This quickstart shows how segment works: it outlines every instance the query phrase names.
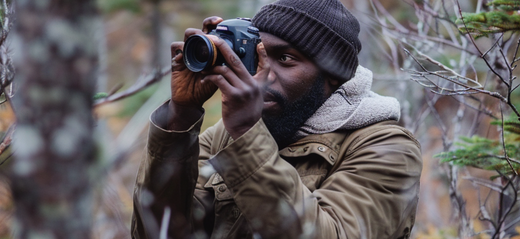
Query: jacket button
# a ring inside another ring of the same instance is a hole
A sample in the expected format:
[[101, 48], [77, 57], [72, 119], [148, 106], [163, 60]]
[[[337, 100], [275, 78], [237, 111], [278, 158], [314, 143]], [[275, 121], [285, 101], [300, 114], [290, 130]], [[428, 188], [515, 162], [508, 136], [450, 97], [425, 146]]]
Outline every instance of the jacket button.
[[321, 146], [319, 146], [318, 149], [320, 152], [324, 152], [325, 150], [325, 148]]
[[332, 155], [329, 156], [332, 162], [335, 162], [336, 159], [335, 159], [334, 155], [330, 154]]
[[233, 207], [232, 212], [232, 214], [235, 219], [239, 217], [240, 215], [240, 211], [237, 207]]
[[221, 192], [225, 192], [226, 190], [226, 186], [222, 185], [220, 186], [219, 186], [218, 190]]

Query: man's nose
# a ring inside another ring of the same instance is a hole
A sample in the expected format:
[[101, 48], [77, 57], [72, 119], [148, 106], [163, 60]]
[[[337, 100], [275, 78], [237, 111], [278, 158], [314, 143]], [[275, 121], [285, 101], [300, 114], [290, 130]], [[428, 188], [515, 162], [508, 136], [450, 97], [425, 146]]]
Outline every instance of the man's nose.
[[276, 76], [275, 72], [271, 69], [269, 73], [267, 78], [267, 82], [270, 84], [274, 82], [276, 78]]

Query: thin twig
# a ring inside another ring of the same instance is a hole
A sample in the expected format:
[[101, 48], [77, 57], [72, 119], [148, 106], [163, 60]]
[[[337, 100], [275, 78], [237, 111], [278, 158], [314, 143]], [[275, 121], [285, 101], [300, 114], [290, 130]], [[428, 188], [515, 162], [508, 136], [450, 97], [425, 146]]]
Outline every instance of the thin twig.
[[[476, 87], [482, 88], [482, 86], [479, 82], [461, 75], [456, 72], [450, 68], [445, 66], [445, 65], [437, 61], [425, 54], [420, 51], [414, 47], [410, 45], [409, 46], [413, 48], [417, 53], [418, 54], [429, 62], [452, 74], [456, 76], [458, 78], [462, 78], [460, 79], [466, 80], [476, 85], [478, 86]], [[424, 67], [421, 68], [425, 69]]]
[[168, 66], [159, 71], [160, 70], [155, 70], [153, 73], [138, 79], [136, 83], [126, 90], [122, 92], [117, 93], [110, 96], [102, 99], [98, 101], [94, 104], [94, 107], [117, 101], [135, 94], [139, 92], [143, 89], [159, 81], [171, 71], [171, 66]]
[[473, 38], [469, 32], [469, 31], [463, 17], [462, 11], [459, 0], [456, 0], [457, 6], [458, 4], [458, 9], [460, 16], [461, 19], [463, 23], [468, 35], [469, 35], [471, 41], [477, 50], [480, 54], [482, 57], [483, 55], [481, 51], [477, 45]]
[[[493, 92], [465, 85], [457, 81], [450, 79], [450, 78], [443, 75], [437, 74], [438, 73], [428, 71], [408, 50], [404, 49], [404, 51], [408, 53], [408, 55], [412, 57], [416, 63], [418, 63], [423, 70], [425, 70], [425, 72], [419, 72], [410, 70], [410, 72], [413, 72], [419, 76], [432, 75], [445, 79], [453, 83], [462, 87], [467, 88], [465, 89], [460, 91], [460, 94], [464, 94], [483, 93], [489, 95], [502, 101], [506, 103], [508, 102], [506, 98], [501, 95], [497, 92]], [[476, 91], [474, 92], [466, 92], [469, 90]], [[457, 90], [452, 90], [455, 91]]]
[[504, 152], [504, 156], [510, 168], [516, 176], [518, 174], [512, 165], [511, 161], [507, 152], [507, 148], [505, 143], [504, 130], [504, 117], [503, 113], [502, 104], [500, 104], [501, 120], [502, 126], [501, 133], [501, 137], [502, 145]]
[[0, 155], [6, 151], [4, 150], [7, 150], [11, 144], [12, 140], [12, 138], [16, 124], [12, 124], [8, 129], [5, 134], [0, 141]]
[[490, 215], [486, 208], [486, 205], [490, 197], [492, 190], [490, 190], [486, 197], [483, 204], [481, 201], [480, 190], [480, 188], [478, 188], [479, 193], [478, 194], [478, 199], [479, 203], [480, 213], [483, 217], [479, 217], [479, 220], [486, 221], [490, 223], [493, 227], [494, 230], [496, 230], [496, 225], [494, 221], [492, 220]]
[[[499, 221], [497, 225], [497, 228], [494, 235], [491, 237], [496, 239], [501, 232], [500, 228], [501, 229], [507, 217], [515, 205], [517, 201], [518, 195], [517, 191], [513, 183], [514, 180], [516, 179], [517, 175], [514, 175], [513, 178], [509, 178], [504, 175], [503, 174], [502, 178], [507, 178], [507, 184], [503, 187], [503, 191], [500, 195], [499, 204], [499, 213], [498, 217]], [[513, 194], [513, 199], [511, 205], [505, 210], [507, 211], [503, 211], [503, 197], [505, 194], [506, 196], [505, 191], [509, 187], [511, 187], [514, 193]]]
[[479, 104], [479, 108], [476, 108], [476, 107], [465, 102], [461, 102], [460, 100], [455, 97], [451, 97], [456, 100], [460, 103], [465, 105], [474, 110], [480, 113], [482, 113], [494, 119], [498, 119], [498, 117], [494, 116], [490, 110], [482, 109], [480, 109], [480, 105], [482, 104]]

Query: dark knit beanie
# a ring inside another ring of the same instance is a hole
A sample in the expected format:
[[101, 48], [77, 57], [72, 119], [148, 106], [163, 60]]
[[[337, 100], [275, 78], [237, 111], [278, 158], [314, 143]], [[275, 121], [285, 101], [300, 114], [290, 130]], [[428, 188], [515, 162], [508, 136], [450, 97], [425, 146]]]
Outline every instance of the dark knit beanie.
[[252, 20], [253, 24], [262, 32], [270, 33], [288, 42], [301, 52], [310, 58], [323, 70], [338, 79], [342, 79], [345, 82], [353, 77], [358, 65], [357, 55], [361, 49], [361, 44], [358, 38], [360, 28], [359, 23], [355, 17], [349, 12], [339, 0], [280, 0], [262, 7]]

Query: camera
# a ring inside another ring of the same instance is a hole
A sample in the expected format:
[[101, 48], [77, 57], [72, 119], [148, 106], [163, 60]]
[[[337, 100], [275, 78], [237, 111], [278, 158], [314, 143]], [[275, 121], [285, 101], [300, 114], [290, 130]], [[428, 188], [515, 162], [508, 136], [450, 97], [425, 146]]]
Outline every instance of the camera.
[[[259, 34], [259, 30], [251, 25], [251, 20], [246, 18], [239, 18], [222, 21], [218, 26], [213, 30], [208, 35], [214, 35], [224, 40], [238, 56], [251, 75], [256, 74], [258, 62], [258, 58], [256, 49], [258, 44], [261, 42]], [[204, 70], [208, 70], [215, 66], [221, 65], [225, 65], [225, 60], [212, 41], [207, 36], [197, 34], [189, 37], [185, 42], [183, 53], [183, 59], [185, 64], [188, 69], [194, 72], [199, 72]]]

